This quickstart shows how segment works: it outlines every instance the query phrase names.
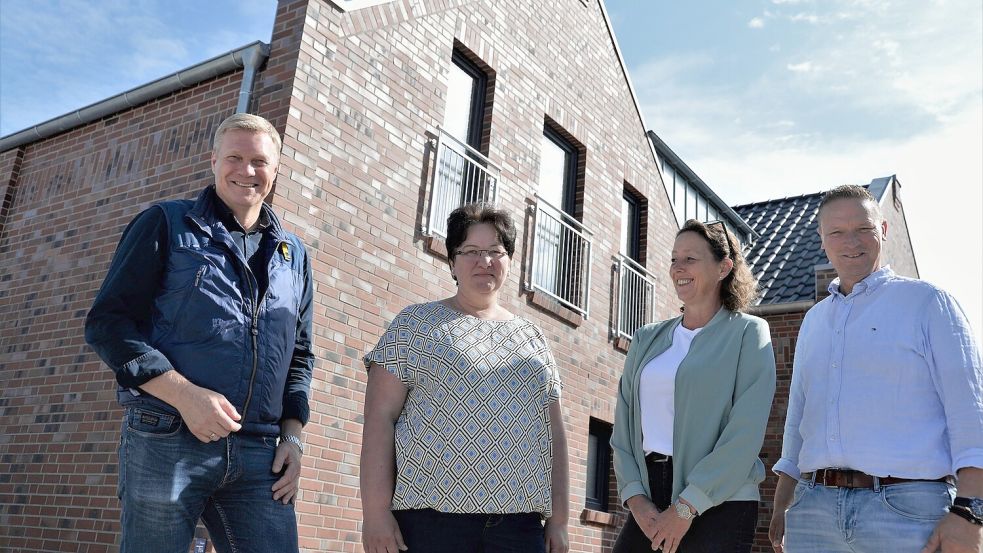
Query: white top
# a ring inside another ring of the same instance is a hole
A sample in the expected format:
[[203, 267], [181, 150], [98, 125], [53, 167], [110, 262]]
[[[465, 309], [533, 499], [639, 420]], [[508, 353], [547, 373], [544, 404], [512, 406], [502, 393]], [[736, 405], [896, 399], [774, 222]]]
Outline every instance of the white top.
[[856, 284], [848, 296], [841, 293], [838, 279], [829, 285], [831, 295], [809, 310], [801, 326], [795, 352], [782, 454], [774, 470], [798, 478], [801, 473], [829, 467], [849, 468], [874, 475], [918, 479], [934, 479], [953, 474], [962, 467], [983, 467], [983, 368], [979, 346], [962, 309], [950, 295], [925, 282], [898, 276], [885, 267]]
[[680, 323], [674, 331], [670, 347], [665, 351], [648, 362], [642, 371], [639, 386], [639, 397], [641, 412], [643, 450], [647, 454], [654, 452], [671, 456], [673, 452], [673, 440], [675, 375], [680, 364], [687, 354], [693, 339], [703, 328], [688, 330]]

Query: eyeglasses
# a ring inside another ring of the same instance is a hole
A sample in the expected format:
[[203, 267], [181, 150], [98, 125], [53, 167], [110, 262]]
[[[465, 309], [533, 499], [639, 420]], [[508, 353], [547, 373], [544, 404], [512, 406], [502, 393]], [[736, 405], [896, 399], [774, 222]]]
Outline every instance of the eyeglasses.
[[470, 249], [466, 250], [457, 250], [455, 253], [456, 256], [462, 256], [469, 259], [474, 260], [482, 259], [487, 257], [495, 260], [500, 259], [507, 255], [508, 251], [500, 250]]

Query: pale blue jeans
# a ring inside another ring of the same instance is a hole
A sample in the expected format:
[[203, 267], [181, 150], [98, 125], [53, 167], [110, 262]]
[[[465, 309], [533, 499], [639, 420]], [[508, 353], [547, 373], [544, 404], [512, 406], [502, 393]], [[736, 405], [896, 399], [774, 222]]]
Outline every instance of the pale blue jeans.
[[786, 513], [785, 553], [918, 553], [926, 543], [939, 520], [945, 515], [955, 496], [954, 486], [943, 482], [911, 482], [873, 488], [840, 488], [800, 481], [796, 486], [792, 502]]

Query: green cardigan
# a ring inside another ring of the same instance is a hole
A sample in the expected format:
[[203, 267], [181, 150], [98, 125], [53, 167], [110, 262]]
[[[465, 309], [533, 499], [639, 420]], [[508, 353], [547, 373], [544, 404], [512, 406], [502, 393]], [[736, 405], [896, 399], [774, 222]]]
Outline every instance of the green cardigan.
[[[759, 500], [758, 484], [764, 479], [765, 470], [759, 456], [775, 390], [776, 368], [768, 324], [762, 319], [722, 308], [694, 339], [675, 376], [673, 440], [673, 502], [680, 496], [694, 506], [699, 514], [727, 500]], [[649, 361], [669, 348], [675, 329], [683, 317], [643, 326], [633, 337], [619, 386], [614, 427], [611, 439], [619, 494], [625, 504], [630, 497], [641, 494], [651, 498], [642, 442], [641, 414], [638, 390], [642, 370]]]

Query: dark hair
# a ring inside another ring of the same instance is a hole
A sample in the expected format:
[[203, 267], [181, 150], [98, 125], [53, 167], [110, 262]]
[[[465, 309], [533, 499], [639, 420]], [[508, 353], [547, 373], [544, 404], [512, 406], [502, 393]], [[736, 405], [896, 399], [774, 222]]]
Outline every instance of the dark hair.
[[719, 262], [729, 257], [733, 263], [733, 268], [730, 272], [721, 282], [721, 303], [728, 309], [736, 312], [746, 310], [759, 295], [758, 284], [745, 260], [739, 243], [722, 222], [708, 224], [692, 219], [687, 221], [677, 233], [677, 237], [685, 232], [692, 232], [702, 237], [709, 245], [714, 259]]
[[825, 192], [823, 196], [817, 212], [817, 219], [825, 206], [833, 201], [840, 199], [856, 199], [865, 204], [870, 204], [877, 219], [881, 218], [880, 207], [875, 197], [870, 193], [866, 187], [858, 185], [841, 185]]
[[457, 208], [450, 213], [447, 220], [447, 236], [445, 242], [449, 260], [454, 261], [457, 250], [467, 237], [467, 233], [472, 226], [479, 224], [488, 224], [493, 226], [510, 259], [515, 251], [516, 228], [512, 217], [507, 211], [494, 208], [492, 204], [482, 203], [471, 203]]

